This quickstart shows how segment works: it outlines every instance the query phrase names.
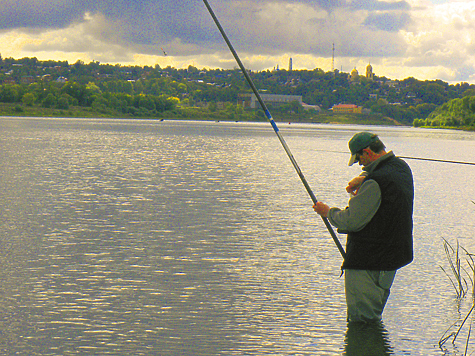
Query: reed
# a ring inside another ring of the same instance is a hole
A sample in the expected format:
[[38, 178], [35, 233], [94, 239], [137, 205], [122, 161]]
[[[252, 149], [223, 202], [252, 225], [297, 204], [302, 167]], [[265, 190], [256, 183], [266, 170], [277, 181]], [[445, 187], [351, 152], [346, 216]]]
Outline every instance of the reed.
[[[460, 246], [458, 240], [456, 248], [452, 247], [447, 240], [444, 239], [444, 249], [450, 268], [451, 275], [441, 266], [442, 269], [449, 279], [456, 292], [457, 299], [461, 299], [465, 297], [471, 289], [472, 297], [472, 304], [470, 309], [463, 319], [459, 326], [457, 328], [458, 321], [452, 324], [445, 332], [439, 341], [439, 347], [441, 348], [451, 338], [454, 345], [462, 329], [473, 312], [475, 308], [475, 255], [470, 253], [464, 248]], [[472, 323], [470, 321], [467, 339], [465, 345], [465, 351], [464, 355], [467, 355], [469, 342], [472, 329]], [[463, 255], [468, 268], [464, 268], [464, 264], [462, 260]], [[466, 276], [470, 282], [470, 286], [465, 277]], [[450, 331], [455, 329], [455, 331]]]
[[475, 300], [475, 259], [474, 261], [475, 254], [469, 253], [466, 249], [462, 247], [462, 248], [465, 252], [467, 257], [467, 263], [471, 271], [470, 273], [467, 273], [471, 283], [472, 289], [472, 298], [474, 298]]
[[447, 259], [449, 263], [451, 275], [441, 266], [440, 267], [449, 279], [453, 286], [456, 292], [457, 298], [462, 298], [466, 295], [468, 288], [468, 284], [466, 280], [463, 276], [463, 272], [471, 277], [467, 272], [462, 266], [462, 261], [460, 255], [460, 245], [457, 239], [457, 245], [455, 250], [447, 240], [443, 239], [444, 249]]
[[[448, 333], [451, 329], [457, 325], [457, 321], [449, 327], [439, 341], [439, 346], [442, 347], [445, 342], [449, 340], [449, 339], [453, 337], [452, 344], [455, 344], [456, 340], [458, 337], [463, 327], [475, 308], [475, 303], [474, 303], [467, 314], [466, 315], [457, 330], [452, 332], [448, 334]], [[471, 324], [470, 322], [468, 336], [466, 342], [467, 346], [468, 345], [470, 337], [471, 331]]]

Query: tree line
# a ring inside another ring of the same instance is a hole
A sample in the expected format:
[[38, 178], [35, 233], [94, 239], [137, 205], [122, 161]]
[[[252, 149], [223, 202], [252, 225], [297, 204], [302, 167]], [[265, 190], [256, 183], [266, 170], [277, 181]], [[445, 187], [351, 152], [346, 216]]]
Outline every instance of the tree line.
[[475, 129], [475, 96], [466, 96], [462, 98], [457, 98], [445, 103], [437, 108], [425, 119], [416, 119], [413, 124], [417, 127], [425, 126], [432, 127], [463, 127], [473, 129]]
[[[65, 83], [49, 82], [32, 83], [27, 85], [23, 84], [6, 84], [0, 85], [0, 102], [9, 103], [18, 103], [27, 106], [32, 106], [36, 105], [46, 108], [53, 108], [67, 110], [72, 106], [91, 107], [100, 112], [107, 112], [108, 109], [113, 109], [120, 112], [137, 116], [152, 116], [175, 109], [180, 99], [164, 94], [145, 94], [141, 91], [137, 93], [132, 86], [130, 90], [121, 90], [109, 91], [104, 85], [102, 88], [93, 82], [82, 84], [69, 81]], [[130, 87], [129, 83], [125, 82], [116, 86], [124, 88]]]
[[[240, 70], [199, 69], [192, 66], [182, 69], [156, 66], [128, 66], [104, 64], [94, 61], [88, 64], [78, 61], [73, 64], [63, 61], [40, 61], [36, 58], [4, 59], [0, 57], [0, 102], [11, 103], [28, 106], [39, 106], [66, 110], [73, 106], [91, 107], [99, 111], [113, 110], [135, 116], [159, 116], [166, 112], [179, 112], [191, 107], [208, 107], [215, 110], [217, 102], [231, 111], [240, 112], [238, 97], [240, 93], [251, 92]], [[354, 80], [350, 80], [348, 73], [338, 71], [326, 72], [317, 68], [313, 70], [282, 70], [250, 71], [251, 77], [261, 92], [276, 94], [300, 95], [306, 104], [317, 105], [324, 111], [337, 104], [346, 103], [359, 105], [371, 112], [386, 116], [406, 124], [427, 120], [436, 109], [453, 100], [475, 95], [475, 86], [467, 83], [449, 84], [440, 80], [422, 81], [412, 78], [397, 80], [375, 76], [372, 80], [360, 75]], [[467, 123], [467, 118], [460, 120], [457, 116], [455, 123]]]

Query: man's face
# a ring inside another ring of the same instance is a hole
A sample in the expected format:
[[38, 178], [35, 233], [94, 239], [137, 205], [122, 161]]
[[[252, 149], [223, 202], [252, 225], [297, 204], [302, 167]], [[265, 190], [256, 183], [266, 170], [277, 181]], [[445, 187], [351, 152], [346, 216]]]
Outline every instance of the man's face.
[[365, 149], [360, 152], [362, 153], [358, 153], [356, 157], [360, 166], [366, 166], [371, 163], [370, 156], [368, 152], [368, 149]]

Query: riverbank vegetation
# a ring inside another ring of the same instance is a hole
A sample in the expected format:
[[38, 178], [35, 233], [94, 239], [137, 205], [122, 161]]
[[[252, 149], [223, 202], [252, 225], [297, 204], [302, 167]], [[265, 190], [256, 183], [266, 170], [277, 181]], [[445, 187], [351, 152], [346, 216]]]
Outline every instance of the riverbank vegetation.
[[[454, 346], [465, 327], [465, 335], [464, 346], [465, 350], [464, 355], [468, 355], [468, 349], [470, 342], [472, 330], [473, 318], [475, 307], [475, 254], [471, 253], [461, 246], [457, 239], [456, 247], [453, 247], [445, 238], [443, 242], [445, 252], [449, 266], [447, 270], [442, 267], [441, 268], [449, 279], [455, 292], [460, 317], [448, 328], [439, 340], [439, 346], [442, 350], [449, 339]], [[464, 306], [463, 300], [470, 295], [470, 299], [468, 306]]]
[[[242, 94], [251, 92], [240, 70], [200, 69], [190, 66], [185, 69], [151, 67], [127, 66], [103, 64], [94, 61], [88, 64], [78, 61], [73, 64], [63, 61], [40, 61], [36, 58], [4, 59], [0, 56], [0, 115], [37, 116], [87, 117], [201, 119], [222, 120], [257, 121], [266, 120], [260, 109], [243, 108]], [[367, 77], [337, 71], [327, 72], [317, 68], [313, 70], [269, 70], [249, 73], [257, 87], [264, 93], [301, 96], [304, 106], [297, 101], [270, 108], [276, 121], [303, 122], [322, 122], [393, 125], [397, 124], [436, 127], [475, 128], [475, 86], [464, 83], [452, 85], [439, 80], [431, 81], [422, 81], [412, 78], [397, 80], [377, 76]], [[358, 114], [333, 112], [332, 107], [340, 103], [354, 104], [362, 109]]]
[[475, 130], [475, 96], [467, 96], [451, 100], [438, 107], [432, 112], [428, 116], [426, 119], [418, 119], [414, 120], [414, 126], [419, 127], [436, 127], [457, 128]]
[[[0, 115], [5, 116], [36, 117], [104, 118], [152, 119], [163, 120], [167, 119], [176, 120], [200, 120], [223, 121], [249, 121], [258, 122], [267, 120], [261, 111], [244, 109], [239, 105], [228, 104], [224, 109], [214, 109], [195, 107], [182, 107], [178, 106], [163, 112], [147, 112], [143, 110], [132, 109], [132, 112], [124, 112], [111, 107], [103, 107], [99, 110], [93, 107], [70, 106], [61, 108], [57, 106], [46, 108], [38, 105], [28, 106], [11, 103], [0, 103]], [[272, 110], [273, 117], [276, 122], [291, 123], [321, 123], [344, 124], [381, 125], [393, 126], [402, 124], [383, 115], [375, 113], [367, 114], [337, 114], [330, 112], [303, 111], [293, 112], [283, 112], [279, 110]]]

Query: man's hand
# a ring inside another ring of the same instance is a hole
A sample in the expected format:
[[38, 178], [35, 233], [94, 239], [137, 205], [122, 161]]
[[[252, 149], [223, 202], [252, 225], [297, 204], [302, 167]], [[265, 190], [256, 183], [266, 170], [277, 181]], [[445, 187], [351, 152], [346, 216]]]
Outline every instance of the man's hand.
[[364, 176], [360, 176], [353, 178], [348, 184], [347, 188], [346, 186], [346, 191], [351, 194], [354, 195], [356, 195], [358, 190], [366, 177]]
[[330, 208], [329, 206], [321, 202], [317, 202], [313, 207], [313, 208], [315, 211], [316, 212], [323, 217], [328, 217], [328, 215]]

